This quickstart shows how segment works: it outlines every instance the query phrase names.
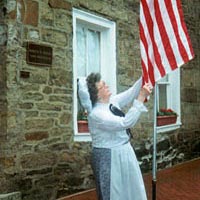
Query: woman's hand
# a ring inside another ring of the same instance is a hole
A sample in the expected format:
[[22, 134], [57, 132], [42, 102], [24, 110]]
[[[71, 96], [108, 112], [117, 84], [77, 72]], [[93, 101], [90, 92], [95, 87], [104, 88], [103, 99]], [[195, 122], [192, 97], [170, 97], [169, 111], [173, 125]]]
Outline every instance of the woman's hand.
[[145, 83], [145, 84], [141, 89], [137, 99], [142, 102], [146, 101], [145, 100], [146, 98], [147, 100], [147, 98], [152, 92], [152, 87], [149, 83]]

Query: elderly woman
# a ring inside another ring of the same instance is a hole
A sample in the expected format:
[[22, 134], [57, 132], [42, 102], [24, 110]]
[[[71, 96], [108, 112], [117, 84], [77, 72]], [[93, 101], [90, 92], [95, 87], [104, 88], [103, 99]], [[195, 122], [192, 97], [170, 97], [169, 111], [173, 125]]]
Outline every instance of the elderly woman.
[[[84, 78], [79, 80], [79, 96], [82, 104], [88, 111], [88, 116], [89, 128], [92, 139], [92, 166], [94, 173], [96, 184], [98, 199], [101, 200], [147, 200], [145, 189], [142, 176], [138, 162], [133, 149], [130, 143], [130, 133], [129, 129], [135, 125], [139, 118], [142, 112], [147, 112], [147, 110], [143, 103], [147, 97], [151, 94], [151, 89], [150, 85], [146, 84], [142, 87], [142, 77], [130, 88], [124, 92], [112, 96], [108, 86], [106, 84], [101, 78], [100, 73], [92, 73], [85, 80]], [[131, 103], [133, 104], [125, 115], [120, 109], [130, 104]]]

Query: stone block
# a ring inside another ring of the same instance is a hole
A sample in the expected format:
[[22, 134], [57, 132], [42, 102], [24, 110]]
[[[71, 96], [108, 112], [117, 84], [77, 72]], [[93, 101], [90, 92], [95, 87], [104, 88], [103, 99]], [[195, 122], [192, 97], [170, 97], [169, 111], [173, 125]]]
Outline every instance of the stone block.
[[54, 22], [56, 27], [65, 31], [68, 33], [71, 33], [72, 31], [72, 17], [68, 15], [67, 15], [65, 10], [55, 10], [55, 15]]
[[19, 21], [23, 21], [24, 20], [25, 10], [25, 1], [23, 0], [17, 0], [17, 7], [18, 11], [17, 14], [17, 18]]
[[62, 95], [53, 95], [49, 97], [49, 101], [52, 102], [59, 102], [68, 103], [72, 103], [72, 96]]
[[37, 92], [29, 92], [24, 94], [23, 95], [23, 100], [28, 101], [30, 101], [31, 99], [32, 102], [36, 101], [40, 101], [44, 99], [44, 97], [41, 93]]
[[27, 172], [28, 177], [29, 176], [36, 175], [47, 174], [52, 173], [52, 168], [47, 167], [42, 169], [36, 170], [32, 170]]
[[53, 127], [53, 124], [54, 120], [52, 119], [29, 119], [25, 121], [25, 129], [28, 130], [35, 129], [33, 130], [44, 129], [50, 129], [48, 128]]
[[9, 55], [12, 60], [13, 63], [17, 62], [16, 61], [16, 51], [20, 50], [19, 49], [19, 45], [21, 42], [21, 27], [20, 25], [16, 23], [17, 24], [10, 24], [12, 23], [8, 24], [8, 35], [7, 46], [9, 49], [9, 51], [7, 55]]
[[69, 92], [67, 89], [63, 88], [55, 88], [54, 91], [55, 94], [66, 94], [70, 93], [70, 95], [72, 91]]
[[57, 118], [59, 116], [59, 112], [51, 111], [49, 112], [40, 112], [40, 117], [49, 118]]
[[9, 1], [8, 1], [6, 6], [3, 8], [5, 8], [4, 15], [5, 17], [5, 15], [8, 16], [9, 19], [14, 20], [16, 19], [17, 14], [17, 10], [16, 6], [17, 6], [16, 0], [11, 0]]
[[37, 30], [31, 30], [27, 33], [27, 37], [30, 41], [30, 39], [34, 40], [38, 40], [40, 38], [39, 33], [39, 31]]
[[187, 69], [182, 70], [184, 69], [182, 69], [181, 73], [181, 77], [182, 83], [180, 84], [184, 87], [194, 87], [195, 85], [195, 77], [194, 79], [195, 75], [195, 70], [192, 68], [193, 69], [189, 68]]
[[60, 151], [64, 149], [67, 149], [67, 144], [65, 143], [55, 143], [57, 144], [49, 145], [49, 149], [53, 151], [53, 152], [58, 151]]
[[38, 111], [26, 111], [24, 112], [25, 118], [27, 118], [38, 117], [39, 113]]
[[45, 139], [49, 137], [48, 132], [46, 131], [40, 131], [38, 132], [33, 132], [25, 134], [26, 141], [27, 140], [32, 141], [36, 141]]
[[18, 187], [19, 187], [21, 192], [24, 193], [32, 188], [32, 179], [30, 178], [22, 177], [17, 180]]
[[49, 6], [53, 8], [61, 9], [70, 10], [72, 9], [72, 7], [71, 3], [67, 2], [68, 1], [58, 0], [49, 0]]
[[28, 110], [33, 108], [33, 103], [20, 103], [19, 106], [21, 109], [25, 109]]
[[38, 22], [39, 10], [38, 2], [30, 0], [27, 0], [26, 3], [26, 11], [25, 11], [23, 23], [28, 25], [37, 26], [38, 26]]
[[72, 82], [72, 76], [71, 72], [68, 72], [65, 70], [57, 68], [57, 69], [52, 70], [50, 71], [49, 84], [51, 85], [62, 86], [66, 86], [67, 84]]
[[70, 123], [72, 120], [71, 114], [69, 113], [63, 113], [60, 118], [60, 124], [66, 125]]
[[62, 126], [62, 127], [57, 128], [59, 127], [54, 127], [50, 132], [51, 137], [55, 137], [63, 135], [69, 132], [69, 128], [65, 127]]
[[197, 89], [193, 88], [184, 88], [182, 93], [181, 100], [184, 102], [197, 103]]
[[57, 185], [58, 183], [59, 185], [59, 181], [58, 177], [51, 175], [47, 175], [44, 177], [40, 178], [40, 179], [35, 181], [35, 185], [38, 187], [43, 187], [43, 185], [56, 187]]
[[12, 192], [14, 193], [0, 194], [0, 200], [21, 200], [21, 193], [19, 192]]
[[52, 92], [52, 88], [48, 86], [45, 86], [43, 90], [43, 93], [47, 94], [51, 94]]
[[0, 22], [4, 20], [7, 10], [5, 4], [7, 2], [3, 1], [0, 1], [0, 9], [1, 7], [0, 12]]
[[36, 103], [36, 105], [37, 109], [45, 111], [61, 111], [63, 106], [59, 104], [55, 104], [54, 102], [54, 104], [48, 103]]
[[0, 65], [0, 89], [1, 93], [0, 96], [0, 100], [1, 102], [2, 98], [4, 95], [5, 94], [6, 82], [5, 77], [6, 79], [5, 75], [4, 70], [2, 65]]
[[41, 36], [43, 41], [46, 42], [53, 44], [55, 44], [61, 47], [67, 47], [68, 45], [69, 35], [64, 32], [56, 30], [48, 29], [42, 29], [41, 32]]
[[9, 19], [15, 20], [17, 15], [16, 10], [13, 11], [12, 10], [9, 14], [8, 12]]
[[32, 153], [24, 155], [21, 158], [21, 165], [23, 169], [32, 169], [36, 170], [37, 169], [41, 169], [48, 166], [53, 166], [56, 162], [56, 158], [57, 160], [55, 153], [49, 152], [41, 152], [41, 151], [38, 153]]
[[15, 164], [15, 158], [13, 157], [0, 157], [0, 162], [2, 165], [3, 166], [6, 168], [9, 168], [14, 166]]
[[7, 42], [7, 25], [3, 24], [0, 24], [0, 45], [5, 46]]
[[168, 138], [166, 139], [165, 139], [161, 141], [160, 140], [157, 144], [157, 149], [158, 153], [160, 151], [167, 151], [170, 147], [170, 143]]
[[44, 9], [42, 9], [43, 11], [40, 16], [40, 23], [45, 26], [53, 26], [54, 24], [54, 13], [53, 13], [51, 8], [47, 7], [49, 6], [45, 4], [47, 3], [40, 4], [44, 7], [41, 7]]

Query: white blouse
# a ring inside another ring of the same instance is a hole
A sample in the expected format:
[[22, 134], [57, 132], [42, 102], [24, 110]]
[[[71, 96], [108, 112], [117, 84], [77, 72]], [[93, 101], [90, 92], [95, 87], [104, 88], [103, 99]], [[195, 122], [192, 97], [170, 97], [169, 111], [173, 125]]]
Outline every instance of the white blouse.
[[[135, 99], [138, 97], [140, 89], [142, 85], [142, 78], [140, 78], [132, 87], [125, 91], [117, 95], [112, 96], [109, 103], [103, 104], [105, 103], [96, 103], [88, 117], [89, 127], [92, 138], [92, 146], [100, 148], [112, 148], [123, 144], [129, 141], [129, 137], [125, 130], [134, 126], [138, 120], [142, 112], [147, 112], [147, 110], [143, 103]], [[132, 101], [132, 105], [124, 117], [120, 117], [115, 115], [110, 111], [109, 107], [110, 103], [121, 109], [125, 106], [131, 103]]]

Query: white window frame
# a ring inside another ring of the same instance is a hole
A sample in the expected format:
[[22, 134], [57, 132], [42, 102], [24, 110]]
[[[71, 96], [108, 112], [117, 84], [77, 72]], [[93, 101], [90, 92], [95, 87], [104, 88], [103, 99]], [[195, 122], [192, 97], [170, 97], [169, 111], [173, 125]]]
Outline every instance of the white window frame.
[[[181, 114], [180, 103], [181, 105], [180, 96], [180, 68], [178, 68], [169, 74], [168, 75], [168, 81], [167, 83], [158, 81], [157, 85], [162, 84], [167, 84], [167, 108], [170, 108], [175, 111], [178, 115], [177, 120], [175, 124], [173, 124], [162, 126], [157, 126], [157, 133], [165, 132], [175, 130], [181, 127]], [[157, 101], [159, 98], [159, 93], [157, 90]], [[158, 90], [158, 87], [157, 88]]]
[[76, 58], [77, 54], [76, 45], [76, 28], [79, 23], [88, 27], [92, 28], [101, 32], [100, 41], [101, 41], [100, 48], [101, 54], [100, 52], [101, 57], [100, 62], [101, 63], [100, 70], [101, 75], [103, 80], [105, 80], [109, 87], [112, 93], [112, 94], [116, 94], [116, 27], [115, 22], [106, 19], [90, 13], [74, 8], [73, 9], [73, 121], [74, 137], [74, 141], [91, 141], [91, 138], [90, 133], [78, 133], [77, 120], [77, 110], [78, 112], [77, 103], [77, 78], [79, 78], [77, 75], [77, 67]]

